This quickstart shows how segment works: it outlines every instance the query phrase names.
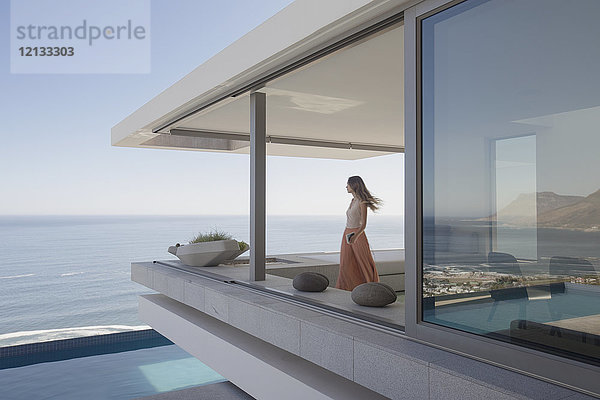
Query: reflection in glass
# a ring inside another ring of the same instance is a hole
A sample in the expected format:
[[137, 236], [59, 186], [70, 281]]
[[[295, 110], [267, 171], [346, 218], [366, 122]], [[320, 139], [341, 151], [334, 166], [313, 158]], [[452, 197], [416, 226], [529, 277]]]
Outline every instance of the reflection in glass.
[[[495, 149], [495, 177], [492, 189], [496, 194], [495, 199], [496, 203], [492, 207], [497, 211], [491, 217], [492, 223], [495, 228], [492, 232], [493, 243], [491, 247], [498, 251], [508, 253], [520, 258], [533, 260], [537, 259], [537, 232], [536, 228], [537, 218], [536, 172], [536, 135], [529, 135], [515, 138], [500, 139], [493, 142]], [[520, 235], [514, 235], [517, 228]]]
[[[532, 347], [600, 365], [600, 174], [600, 158], [597, 150], [600, 146], [600, 80], [591, 65], [600, 65], [600, 48], [595, 40], [600, 34], [600, 2], [582, 1], [575, 7], [564, 2], [539, 0], [519, 2], [469, 0], [422, 20], [422, 195], [423, 317], [425, 321]], [[578, 25], [561, 23], [566, 18], [577, 18]]]

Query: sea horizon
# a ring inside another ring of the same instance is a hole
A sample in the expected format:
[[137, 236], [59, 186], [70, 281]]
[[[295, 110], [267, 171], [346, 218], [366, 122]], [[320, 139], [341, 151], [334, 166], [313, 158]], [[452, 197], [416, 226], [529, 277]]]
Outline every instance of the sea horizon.
[[[137, 296], [152, 291], [130, 280], [130, 266], [132, 262], [177, 259], [166, 251], [169, 245], [188, 242], [195, 234], [216, 228], [231, 234], [234, 239], [249, 242], [249, 215], [150, 215], [12, 215], [0, 217], [0, 250], [4, 256], [0, 265], [0, 347], [6, 346], [144, 328], [145, 324], [137, 318]], [[339, 251], [345, 223], [345, 215], [324, 216], [288, 215], [269, 215], [267, 221], [267, 255], [329, 251]], [[373, 249], [404, 247], [403, 218], [399, 216], [370, 215], [366, 231]]]

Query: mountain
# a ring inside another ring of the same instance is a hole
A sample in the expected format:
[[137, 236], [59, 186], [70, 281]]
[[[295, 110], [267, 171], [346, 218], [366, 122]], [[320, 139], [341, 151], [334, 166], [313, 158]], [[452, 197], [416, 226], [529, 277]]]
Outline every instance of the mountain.
[[586, 197], [575, 203], [547, 211], [542, 213], [538, 212], [537, 222], [539, 227], [550, 227], [574, 229], [589, 229], [596, 230], [600, 229], [600, 189]]
[[540, 192], [535, 194], [536, 198], [534, 203], [534, 193], [520, 194], [516, 199], [501, 210], [498, 214], [502, 223], [521, 227], [530, 226], [557, 228], [593, 230], [600, 230], [600, 189], [586, 197], [562, 195], [551, 192]]
[[535, 221], [533, 217], [550, 211], [575, 204], [583, 200], [583, 196], [569, 196], [561, 195], [551, 192], [541, 192], [537, 193], [527, 193], [521, 194], [498, 213], [502, 221], [520, 225], [534, 225]]
[[541, 214], [556, 209], [574, 204], [584, 199], [584, 196], [571, 196], [561, 195], [551, 192], [540, 192], [536, 194], [536, 201], [534, 204], [534, 193], [520, 194], [514, 201], [510, 203], [503, 209], [499, 213], [503, 216], [512, 217], [521, 217], [531, 215], [535, 203], [537, 206], [537, 214]]

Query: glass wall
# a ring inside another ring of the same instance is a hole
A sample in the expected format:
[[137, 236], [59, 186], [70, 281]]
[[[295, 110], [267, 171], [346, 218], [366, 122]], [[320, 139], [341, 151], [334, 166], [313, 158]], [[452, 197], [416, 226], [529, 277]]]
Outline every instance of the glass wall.
[[600, 364], [600, 133], [600, 79], [597, 74], [600, 63], [600, 2], [594, 0], [573, 2], [540, 0], [509, 2], [500, 0], [469, 0], [421, 20], [422, 182], [422, 243], [423, 321], [504, 340], [593, 363]]

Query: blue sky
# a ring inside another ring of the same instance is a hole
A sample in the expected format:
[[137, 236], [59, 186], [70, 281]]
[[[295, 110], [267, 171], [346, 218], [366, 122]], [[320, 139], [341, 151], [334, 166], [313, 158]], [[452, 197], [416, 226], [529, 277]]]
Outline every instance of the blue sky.
[[[1, 0], [0, 12], [2, 16], [0, 50], [2, 55], [0, 112], [2, 117], [0, 156], [2, 191], [0, 198], [0, 215], [41, 214], [247, 214], [249, 207], [249, 156], [162, 150], [120, 148], [109, 145], [111, 127], [215, 54], [290, 3], [290, 0], [232, 1], [151, 1], [151, 74], [10, 74], [10, 0]], [[337, 161], [270, 157], [268, 161], [268, 214], [343, 214], [349, 200], [345, 187], [347, 176], [361, 174], [371, 190], [386, 201], [382, 214], [403, 214], [403, 155], [393, 155], [358, 161]]]

